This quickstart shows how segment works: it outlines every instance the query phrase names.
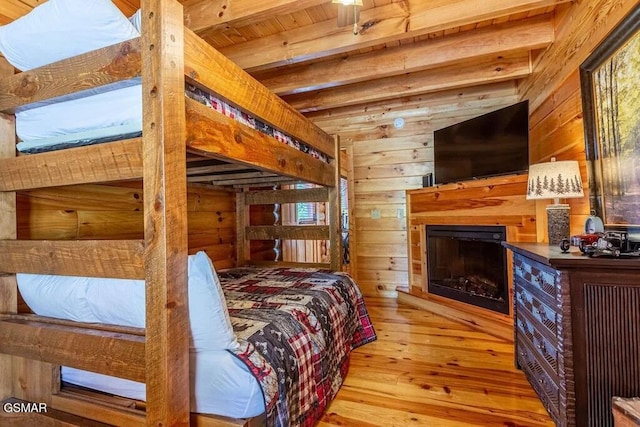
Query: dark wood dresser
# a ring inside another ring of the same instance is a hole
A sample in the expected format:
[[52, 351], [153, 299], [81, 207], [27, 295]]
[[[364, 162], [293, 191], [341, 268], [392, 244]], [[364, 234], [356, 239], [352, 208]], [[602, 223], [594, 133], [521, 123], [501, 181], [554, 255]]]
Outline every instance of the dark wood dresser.
[[577, 250], [564, 254], [556, 247], [545, 244], [525, 243], [503, 243], [513, 252], [514, 326], [517, 365], [523, 370], [532, 386], [558, 426], [585, 426], [600, 427], [613, 426], [612, 396], [632, 397], [640, 395], [640, 258], [591, 258], [584, 256]]

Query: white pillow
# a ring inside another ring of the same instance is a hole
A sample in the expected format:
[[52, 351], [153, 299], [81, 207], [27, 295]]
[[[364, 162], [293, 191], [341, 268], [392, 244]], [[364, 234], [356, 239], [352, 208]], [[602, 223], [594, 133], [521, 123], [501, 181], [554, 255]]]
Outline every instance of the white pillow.
[[190, 317], [194, 346], [195, 350], [221, 350], [226, 349], [233, 350], [238, 348], [239, 344], [233, 330], [228, 311], [225, 297], [218, 277], [212, 262], [204, 250], [189, 257], [189, 297]]
[[[42, 275], [18, 274], [18, 284], [24, 300], [36, 314], [85, 322], [111, 324], [141, 328], [145, 326], [145, 284], [143, 280], [114, 279]], [[231, 325], [224, 296], [212, 264], [205, 252], [200, 252], [188, 258], [188, 286], [189, 316], [191, 333], [190, 346], [195, 351], [236, 349], [239, 345]]]
[[50, 0], [35, 8], [28, 14], [0, 28], [0, 51], [13, 66], [24, 71], [134, 38], [139, 37], [139, 33], [128, 20], [110, 0]]
[[98, 318], [94, 316], [86, 297], [88, 283], [85, 277], [78, 277], [47, 275], [40, 275], [17, 273], [17, 280], [20, 292], [24, 300], [34, 313], [44, 316], [91, 323], [98, 322]]

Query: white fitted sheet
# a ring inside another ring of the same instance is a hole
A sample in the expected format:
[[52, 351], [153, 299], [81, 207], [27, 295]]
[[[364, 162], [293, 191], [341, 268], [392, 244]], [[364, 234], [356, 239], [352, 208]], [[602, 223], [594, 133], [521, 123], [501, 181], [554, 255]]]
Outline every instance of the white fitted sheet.
[[[256, 380], [245, 365], [232, 354], [226, 351], [213, 351], [191, 352], [190, 357], [191, 412], [220, 415], [236, 418], [244, 418], [256, 416], [264, 412], [264, 400], [261, 389]], [[62, 381], [116, 395], [139, 400], [145, 400], [146, 393], [145, 384], [62, 366]]]
[[99, 136], [112, 136], [123, 127], [129, 132], [142, 130], [142, 108], [141, 83], [131, 85], [133, 81], [126, 81], [109, 87], [110, 90], [105, 92], [89, 91], [80, 95], [89, 95], [78, 98], [70, 99], [55, 103], [50, 102], [27, 105], [16, 112], [16, 133], [23, 142], [18, 145], [19, 150], [36, 145], [41, 147], [87, 138], [85, 133], [101, 129], [105, 134]]

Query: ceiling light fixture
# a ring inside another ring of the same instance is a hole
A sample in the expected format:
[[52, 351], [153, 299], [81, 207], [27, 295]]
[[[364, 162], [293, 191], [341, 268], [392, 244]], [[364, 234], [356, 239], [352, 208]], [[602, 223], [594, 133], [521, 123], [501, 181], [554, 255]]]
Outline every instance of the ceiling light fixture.
[[359, 8], [363, 6], [363, 0], [332, 0], [332, 3], [339, 5], [338, 10], [338, 18], [337, 23], [338, 27], [353, 25], [353, 31], [354, 35], [358, 35]]

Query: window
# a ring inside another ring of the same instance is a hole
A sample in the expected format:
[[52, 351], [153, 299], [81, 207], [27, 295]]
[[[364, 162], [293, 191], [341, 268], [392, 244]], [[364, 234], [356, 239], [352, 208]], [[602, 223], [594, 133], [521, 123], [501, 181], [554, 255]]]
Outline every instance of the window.
[[[314, 202], [307, 202], [305, 203], [296, 203], [296, 223], [301, 225], [308, 224], [316, 224], [317, 220], [317, 204]], [[312, 188], [315, 186], [312, 184], [296, 184], [294, 189], [303, 189]]]

